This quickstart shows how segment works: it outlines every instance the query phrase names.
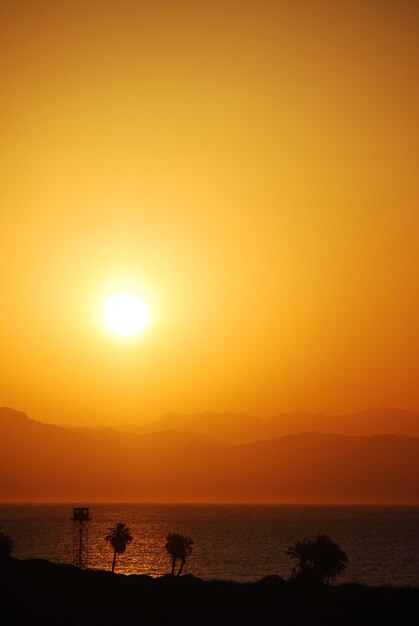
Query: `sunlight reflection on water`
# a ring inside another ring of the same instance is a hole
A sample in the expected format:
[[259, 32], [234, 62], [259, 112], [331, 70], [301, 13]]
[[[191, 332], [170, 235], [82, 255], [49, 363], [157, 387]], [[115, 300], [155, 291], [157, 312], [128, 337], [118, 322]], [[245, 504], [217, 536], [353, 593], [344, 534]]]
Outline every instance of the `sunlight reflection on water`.
[[[242, 581], [254, 580], [273, 573], [288, 578], [292, 565], [283, 551], [297, 539], [322, 533], [328, 534], [341, 545], [350, 558], [350, 565], [342, 581], [355, 581], [368, 584], [419, 585], [419, 507], [352, 507], [264, 505], [187, 505], [95, 504], [90, 506], [89, 553], [89, 567], [110, 570], [113, 554], [103, 538], [109, 528], [117, 522], [126, 522], [134, 535], [134, 541], [117, 561], [116, 571], [127, 574], [146, 574], [157, 577], [170, 571], [170, 562], [164, 548], [167, 532], [174, 531], [190, 535], [195, 542], [194, 551], [184, 570], [207, 579], [220, 578]], [[72, 562], [72, 505], [0, 505], [0, 524], [5, 532], [11, 535], [16, 545], [15, 555], [20, 558], [45, 558], [57, 562]]]

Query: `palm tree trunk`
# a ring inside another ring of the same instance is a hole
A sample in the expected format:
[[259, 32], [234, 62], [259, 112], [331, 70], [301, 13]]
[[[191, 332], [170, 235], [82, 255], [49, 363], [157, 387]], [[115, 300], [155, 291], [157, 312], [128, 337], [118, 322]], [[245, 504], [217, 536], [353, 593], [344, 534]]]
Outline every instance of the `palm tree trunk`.
[[180, 567], [177, 573], [177, 576], [180, 576], [183, 569], [183, 567], [185, 563], [184, 559], [181, 563]]
[[117, 553], [115, 549], [114, 552], [112, 567], [112, 573], [114, 573], [115, 566], [116, 562], [116, 559]]
[[176, 560], [174, 557], [172, 560], [172, 575], [174, 575], [175, 567]]

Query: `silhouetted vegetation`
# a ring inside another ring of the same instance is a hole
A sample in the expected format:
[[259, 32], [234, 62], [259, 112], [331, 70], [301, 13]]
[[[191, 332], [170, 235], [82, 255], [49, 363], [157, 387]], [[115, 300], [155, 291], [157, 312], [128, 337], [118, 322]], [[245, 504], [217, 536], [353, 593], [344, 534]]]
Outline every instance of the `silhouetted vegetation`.
[[334, 578], [345, 570], [348, 558], [345, 552], [341, 549], [339, 545], [332, 540], [327, 535], [321, 534], [314, 540], [304, 538], [304, 540], [296, 542], [286, 550], [286, 554], [291, 558], [297, 560], [297, 563], [293, 570], [291, 579], [308, 585], [319, 584], [329, 584], [330, 580]]
[[168, 533], [165, 547], [172, 560], [172, 575], [174, 574], [177, 560], [180, 560], [180, 566], [176, 576], [180, 576], [187, 558], [192, 552], [194, 542], [190, 537], [175, 533]]
[[[56, 565], [40, 559], [24, 561], [12, 558], [13, 541], [0, 531], [0, 623], [18, 626], [53, 624], [57, 626], [89, 626], [96, 623], [112, 626], [120, 621], [158, 626], [165, 624], [192, 626], [199, 622], [203, 626], [212, 626], [219, 623], [235, 626], [270, 626], [277, 623], [286, 626], [328, 625], [333, 626], [367, 626], [406, 623], [419, 602], [419, 589], [370, 588], [359, 585], [328, 586], [329, 581], [344, 571], [348, 562], [345, 552], [326, 535], [320, 534], [314, 539], [305, 538], [289, 547], [285, 553], [296, 562], [289, 583], [278, 576], [268, 576], [251, 584], [217, 580], [205, 581], [190, 574], [180, 577], [187, 559], [192, 552], [194, 542], [189, 536], [171, 532], [167, 535], [165, 548], [172, 562], [171, 575], [154, 578], [144, 575], [135, 575], [115, 577], [108, 572], [79, 569], [70, 565]], [[130, 529], [125, 523], [116, 523], [104, 537], [114, 551], [112, 567], [114, 573], [118, 553], [122, 555], [133, 539]], [[174, 577], [178, 561], [179, 567]]]
[[58, 565], [39, 559], [25, 561], [11, 558], [0, 564], [0, 625], [9, 626], [112, 626], [119, 624], [138, 626], [214, 626], [218, 624], [234, 626], [403, 626], [415, 623], [419, 601], [419, 588], [366, 587], [361, 585], [341, 585], [308, 588], [287, 582], [275, 575], [250, 583], [242, 583], [215, 580], [205, 581], [190, 575], [154, 578], [142, 575], [116, 576], [109, 571], [81, 570], [70, 565]]
[[5, 560], [10, 558], [12, 554], [14, 548], [14, 544], [11, 538], [7, 535], [0, 531], [0, 560]]
[[112, 572], [114, 572], [116, 561], [117, 554], [122, 554], [126, 551], [127, 545], [133, 541], [133, 537], [131, 533], [130, 528], [124, 523], [117, 523], [114, 527], [109, 529], [109, 533], [105, 537], [106, 541], [110, 544], [114, 551], [112, 566]]

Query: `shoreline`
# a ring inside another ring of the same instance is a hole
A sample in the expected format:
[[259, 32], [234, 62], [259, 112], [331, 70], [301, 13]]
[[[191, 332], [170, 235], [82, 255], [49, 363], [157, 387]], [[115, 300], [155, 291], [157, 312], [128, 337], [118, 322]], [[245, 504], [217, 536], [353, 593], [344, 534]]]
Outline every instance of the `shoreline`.
[[358, 583], [338, 584], [313, 588], [305, 588], [273, 575], [251, 582], [240, 582], [221, 580], [206, 580], [187, 574], [177, 577], [169, 574], [154, 578], [147, 575], [113, 573], [102, 570], [81, 570], [69, 564], [57, 564], [41, 559], [20, 560], [12, 558], [0, 565], [0, 615], [2, 623], [13, 626], [46, 625], [68, 626], [79, 625], [145, 624], [158, 626], [169, 624], [231, 625], [252, 624], [258, 625], [279, 624], [284, 626], [339, 625], [350, 626], [407, 623], [419, 608], [419, 587], [369, 587]]

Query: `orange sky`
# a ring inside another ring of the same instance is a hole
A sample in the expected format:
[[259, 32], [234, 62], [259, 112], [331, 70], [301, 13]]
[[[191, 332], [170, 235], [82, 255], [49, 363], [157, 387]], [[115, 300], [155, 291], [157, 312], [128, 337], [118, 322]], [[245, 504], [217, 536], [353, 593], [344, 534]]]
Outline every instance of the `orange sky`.
[[[232, 410], [263, 415], [295, 409], [342, 412], [383, 404], [418, 410], [419, 333], [418, 84], [419, 7], [414, 1], [199, 1], [99, 1], [45, 2], [30, 0], [0, 4], [1, 127], [0, 200], [1, 302], [0, 333], [0, 404], [20, 408], [35, 418], [58, 423], [112, 424], [146, 420], [168, 411]], [[100, 310], [107, 295], [122, 288], [139, 292], [151, 308], [151, 325], [138, 339], [122, 342], [110, 337], [100, 321]]]

